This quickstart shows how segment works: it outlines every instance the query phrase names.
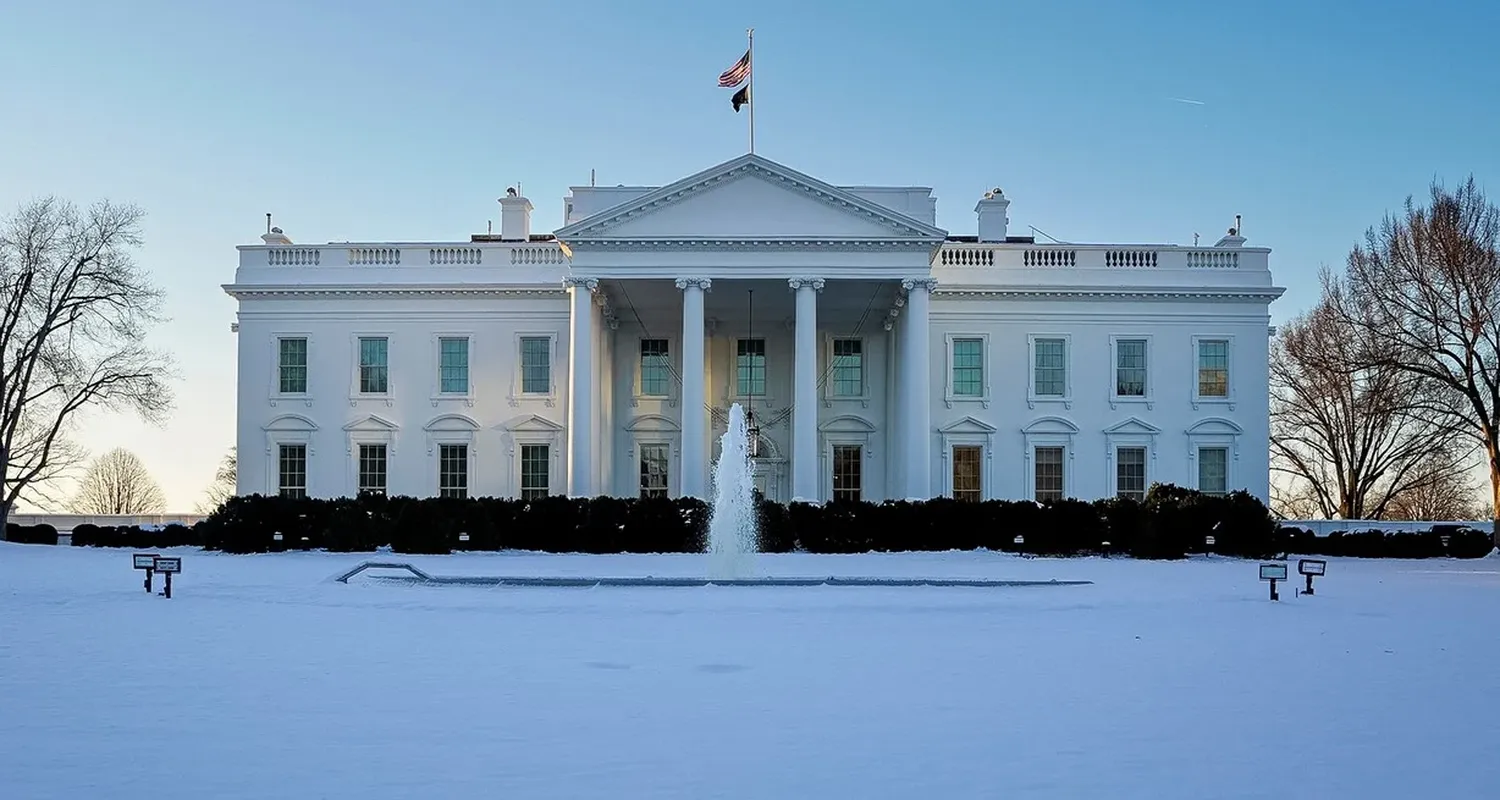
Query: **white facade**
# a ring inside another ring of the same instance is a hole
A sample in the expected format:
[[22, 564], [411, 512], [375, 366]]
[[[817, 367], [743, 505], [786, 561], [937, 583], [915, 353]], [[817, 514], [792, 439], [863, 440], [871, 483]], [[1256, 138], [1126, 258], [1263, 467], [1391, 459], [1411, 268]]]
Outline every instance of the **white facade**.
[[749, 407], [761, 433], [756, 482], [770, 499], [1013, 498], [1109, 496], [1161, 482], [1268, 497], [1268, 306], [1283, 290], [1272, 285], [1267, 249], [1247, 247], [1233, 231], [1214, 246], [1044, 244], [1006, 234], [1008, 200], [996, 190], [977, 203], [978, 236], [951, 236], [936, 226], [932, 191], [917, 187], [836, 187], [750, 154], [663, 187], [573, 187], [565, 201], [566, 225], [551, 235], [530, 234], [531, 202], [511, 193], [501, 201], [501, 233], [460, 242], [299, 245], [275, 230], [260, 245], [242, 246], [235, 282], [224, 289], [239, 300], [238, 492], [344, 496], [366, 488], [396, 494], [636, 496], [646, 489], [705, 498], [730, 404]]

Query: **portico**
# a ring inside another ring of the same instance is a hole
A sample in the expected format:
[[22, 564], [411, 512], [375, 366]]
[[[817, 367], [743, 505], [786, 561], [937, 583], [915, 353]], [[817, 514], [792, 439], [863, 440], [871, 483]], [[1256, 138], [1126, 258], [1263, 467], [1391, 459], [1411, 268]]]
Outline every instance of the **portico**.
[[[630, 380], [630, 415], [645, 409], [676, 426], [672, 493], [708, 499], [717, 441], [729, 405], [740, 403], [778, 454], [789, 454], [789, 471], [764, 469], [767, 494], [782, 501], [826, 502], [845, 484], [858, 482], [861, 497], [929, 497], [927, 459], [904, 464], [899, 477], [874, 466], [901, 463], [900, 452], [925, 453], [931, 433], [926, 386], [930, 376], [929, 304], [931, 260], [946, 234], [931, 225], [752, 155], [647, 193], [557, 231], [558, 240], [571, 252], [570, 378], [568, 494], [581, 497], [617, 491], [613, 470], [596, 465], [592, 419], [608, 431], [624, 413], [617, 397], [598, 391], [600, 378], [617, 390]], [[602, 367], [598, 354], [624, 344], [652, 349], [632, 362], [616, 357]], [[639, 392], [641, 370], [651, 371], [651, 395]], [[681, 330], [677, 349], [661, 333]], [[670, 386], [656, 375], [665, 369]]]

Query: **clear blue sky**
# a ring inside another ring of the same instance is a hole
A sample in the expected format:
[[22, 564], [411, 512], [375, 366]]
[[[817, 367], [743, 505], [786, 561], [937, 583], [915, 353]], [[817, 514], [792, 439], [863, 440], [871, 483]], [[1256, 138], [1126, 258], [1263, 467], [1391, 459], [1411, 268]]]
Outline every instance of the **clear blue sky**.
[[746, 26], [756, 27], [757, 152], [831, 182], [934, 186], [941, 227], [972, 234], [974, 200], [997, 184], [1012, 198], [1011, 224], [1075, 241], [1191, 243], [1195, 231], [1211, 242], [1241, 213], [1250, 244], [1273, 247], [1272, 270], [1289, 292], [1272, 309], [1278, 321], [1313, 302], [1319, 265], [1339, 263], [1363, 230], [1435, 178], [1453, 182], [1470, 173], [1500, 197], [1500, 57], [1495, 56], [1500, 7], [1480, 2], [1239, 3], [989, 2], [486, 2], [49, 2], [0, 8], [0, 209], [48, 192], [86, 203], [102, 197], [141, 204], [149, 213], [142, 259], [168, 292], [169, 316], [156, 341], [173, 349], [183, 374], [175, 418], [164, 430], [96, 415], [82, 437], [96, 451], [123, 445], [140, 453], [164, 485], [173, 510], [190, 510], [234, 436], [234, 303], [218, 288], [233, 278], [236, 244], [256, 242], [268, 210], [296, 241], [464, 239], [498, 217], [495, 199], [518, 180], [536, 205], [534, 231], [559, 226], [562, 194], [597, 169], [600, 183], [664, 183], [745, 152], [745, 121], [714, 81], [743, 52]]

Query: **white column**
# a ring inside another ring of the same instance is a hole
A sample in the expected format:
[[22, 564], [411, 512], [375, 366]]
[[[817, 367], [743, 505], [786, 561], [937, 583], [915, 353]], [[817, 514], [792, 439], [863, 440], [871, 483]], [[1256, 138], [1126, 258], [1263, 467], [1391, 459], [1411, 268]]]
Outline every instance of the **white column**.
[[594, 497], [592, 455], [594, 388], [594, 350], [595, 340], [593, 296], [599, 284], [596, 279], [564, 278], [571, 292], [568, 412], [567, 416], [568, 460], [567, 492], [570, 497]]
[[706, 278], [677, 278], [676, 285], [683, 293], [683, 304], [681, 420], [681, 474], [679, 483], [681, 495], [707, 500], [707, 444], [705, 398], [705, 382], [706, 378], [704, 294], [711, 289], [711, 280]]
[[908, 500], [927, 499], [933, 495], [930, 477], [932, 459], [930, 409], [931, 396], [929, 294], [936, 286], [936, 279], [906, 279], [901, 283], [907, 293], [901, 357], [904, 408], [900, 412], [903, 435], [903, 462], [906, 479], [906, 496]]
[[884, 372], [886, 406], [882, 428], [885, 437], [884, 448], [886, 459], [886, 499], [899, 499], [905, 497], [905, 482], [902, 457], [904, 432], [898, 427], [898, 422], [907, 405], [903, 382], [899, 371], [901, 363], [900, 341], [904, 331], [897, 330], [899, 309], [904, 302], [904, 298], [898, 296], [896, 307], [891, 309], [883, 323], [883, 328], [887, 333], [886, 345], [887, 355]]
[[818, 371], [816, 314], [818, 293], [824, 286], [823, 278], [790, 278], [789, 285], [795, 292], [794, 385], [792, 427], [792, 500], [813, 503], [820, 502], [818, 458], [817, 403], [817, 387]]

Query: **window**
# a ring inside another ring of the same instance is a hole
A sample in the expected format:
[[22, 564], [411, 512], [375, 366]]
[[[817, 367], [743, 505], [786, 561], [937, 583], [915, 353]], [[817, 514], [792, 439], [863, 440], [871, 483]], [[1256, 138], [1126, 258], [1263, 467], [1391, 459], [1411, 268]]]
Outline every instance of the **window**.
[[360, 444], [358, 454], [358, 493], [385, 494], [387, 482], [387, 446], [383, 444]]
[[952, 394], [956, 396], [969, 397], [982, 397], [984, 392], [983, 369], [983, 340], [979, 338], [955, 338], [952, 342]]
[[548, 497], [549, 493], [550, 461], [549, 446], [542, 444], [530, 444], [521, 446], [521, 498], [525, 501]]
[[1198, 450], [1198, 489], [1205, 494], [1222, 495], [1227, 492], [1227, 448], [1217, 447], [1206, 448]]
[[464, 444], [441, 444], [439, 448], [439, 496], [445, 498], [468, 498], [468, 446]]
[[952, 447], [953, 497], [957, 500], [975, 502], [982, 500], [981, 463], [982, 447], [973, 445], [965, 445]]
[[1146, 397], [1147, 363], [1147, 342], [1143, 339], [1120, 339], [1115, 342], [1116, 364], [1115, 395], [1119, 397]]
[[370, 394], [385, 394], [388, 390], [388, 339], [384, 337], [359, 337], [359, 376], [360, 392]]
[[737, 395], [741, 397], [762, 396], [766, 394], [766, 355], [764, 339], [740, 339], [737, 343]]
[[1228, 341], [1220, 339], [1216, 340], [1198, 340], [1198, 396], [1203, 397], [1228, 398]]
[[667, 339], [642, 339], [640, 343], [641, 373], [640, 384], [640, 394], [644, 396], [667, 396], [671, 385], [670, 368], [669, 343]]
[[1059, 338], [1036, 338], [1034, 342], [1034, 373], [1033, 377], [1034, 395], [1042, 397], [1063, 397], [1066, 393], [1066, 340]]
[[279, 340], [279, 357], [278, 362], [279, 392], [289, 394], [302, 394], [307, 392], [307, 359], [308, 351], [306, 338], [284, 338]]
[[861, 445], [833, 445], [833, 500], [856, 502], [861, 499], [862, 449]]
[[551, 392], [551, 372], [550, 355], [551, 341], [549, 337], [535, 336], [521, 337], [521, 354], [522, 394], [546, 394]]
[[1064, 475], [1063, 471], [1064, 447], [1042, 446], [1034, 449], [1035, 487], [1034, 499], [1040, 502], [1062, 500], [1064, 495]]
[[303, 444], [285, 444], [279, 446], [279, 472], [278, 487], [280, 496], [290, 498], [306, 498], [307, 456], [307, 446]]
[[1145, 475], [1146, 449], [1142, 447], [1119, 447], [1116, 451], [1116, 493], [1118, 497], [1133, 499], [1139, 501], [1145, 498]]
[[668, 496], [668, 444], [648, 444], [639, 446], [640, 460], [640, 497], [644, 498], [655, 497], [664, 498]]
[[467, 394], [469, 390], [469, 340], [464, 337], [441, 337], [439, 341], [440, 373], [440, 392], [446, 394]]
[[863, 395], [863, 368], [862, 339], [835, 339], [832, 343], [832, 363], [831, 367], [832, 395], [838, 397], [859, 397]]

